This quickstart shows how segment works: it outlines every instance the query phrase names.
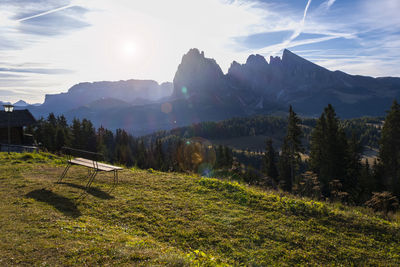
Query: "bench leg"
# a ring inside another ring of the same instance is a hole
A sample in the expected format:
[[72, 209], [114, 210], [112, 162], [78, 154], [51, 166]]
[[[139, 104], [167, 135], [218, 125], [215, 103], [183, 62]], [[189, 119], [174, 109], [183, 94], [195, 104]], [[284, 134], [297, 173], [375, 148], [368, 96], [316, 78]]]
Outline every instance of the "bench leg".
[[96, 175], [97, 175], [98, 169], [94, 169], [90, 176], [89, 175], [89, 179], [86, 185], [85, 189], [88, 190], [90, 187]]
[[112, 171], [114, 172], [114, 177], [113, 184], [111, 188], [108, 192], [109, 193], [111, 193], [115, 188], [118, 183], [118, 171], [116, 170]]
[[62, 180], [66, 175], [68, 171], [71, 166], [71, 165], [69, 162], [61, 175], [58, 180], [57, 183], [60, 183]]

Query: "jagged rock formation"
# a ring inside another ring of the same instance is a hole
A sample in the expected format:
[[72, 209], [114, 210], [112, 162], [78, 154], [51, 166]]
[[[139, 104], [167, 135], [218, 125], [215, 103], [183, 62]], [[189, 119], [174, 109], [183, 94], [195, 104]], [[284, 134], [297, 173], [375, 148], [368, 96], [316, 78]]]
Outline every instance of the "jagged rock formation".
[[285, 49], [281, 57], [270, 57], [269, 62], [261, 55], [250, 55], [244, 65], [234, 61], [225, 75], [214, 59], [208, 58], [197, 49], [191, 49], [184, 55], [175, 75], [173, 82], [159, 85], [155, 82], [134, 80], [115, 82], [82, 83], [74, 86], [66, 93], [54, 95], [47, 95], [45, 103], [39, 107], [32, 107], [32, 112], [37, 116], [50, 112], [65, 113], [70, 120], [74, 117], [91, 119], [97, 127], [102, 125], [111, 129], [124, 128], [136, 134], [141, 134], [162, 129], [168, 129], [201, 121], [226, 119], [236, 116], [246, 116], [252, 114], [269, 114], [288, 110], [288, 105], [292, 105], [296, 112], [305, 116], [319, 116], [325, 106], [329, 103], [333, 105], [341, 118], [384, 115], [394, 98], [400, 98], [400, 78], [374, 78], [365, 76], [351, 75], [338, 71], [331, 71], [315, 64]]
[[207, 58], [204, 56], [204, 52], [201, 52], [197, 49], [190, 49], [188, 53], [184, 55], [173, 80], [174, 88], [173, 97], [179, 98], [181, 97], [188, 98], [192, 98], [194, 97], [199, 98], [207, 97], [211, 95], [217, 96], [221, 96], [221, 93], [227, 88], [224, 79], [224, 75], [220, 67], [214, 59]]
[[384, 115], [384, 109], [388, 107], [393, 99], [400, 96], [400, 78], [375, 78], [348, 74], [338, 71], [332, 72], [305, 59], [285, 49], [281, 58], [271, 56], [269, 64], [261, 55], [251, 55], [244, 65], [233, 62], [226, 76], [231, 87], [236, 89], [247, 97], [249, 107], [257, 104], [260, 99], [267, 99], [271, 102], [278, 103], [284, 106], [293, 105], [297, 112], [309, 116], [316, 116], [320, 114], [324, 106], [330, 103], [334, 105], [339, 115], [343, 117], [369, 116]]

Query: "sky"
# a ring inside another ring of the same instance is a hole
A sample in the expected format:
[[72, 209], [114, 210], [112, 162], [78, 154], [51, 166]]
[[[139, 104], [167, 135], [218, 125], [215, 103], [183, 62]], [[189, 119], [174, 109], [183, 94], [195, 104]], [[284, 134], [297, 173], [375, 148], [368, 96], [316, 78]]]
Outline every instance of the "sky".
[[280, 56], [285, 48], [315, 63], [332, 70], [341, 70], [351, 74], [378, 76], [400, 76], [400, 0], [394, 0], [193, 0], [0, 0], [0, 101], [15, 102], [21, 98], [29, 103], [42, 103], [45, 95], [65, 92], [73, 85], [80, 82], [111, 81], [134, 79], [152, 79], [160, 83], [172, 80], [183, 55], [191, 48], [197, 48], [205, 52], [206, 57], [214, 58], [225, 73], [233, 60], [243, 64], [250, 54], [261, 54], [269, 60], [269, 56]]

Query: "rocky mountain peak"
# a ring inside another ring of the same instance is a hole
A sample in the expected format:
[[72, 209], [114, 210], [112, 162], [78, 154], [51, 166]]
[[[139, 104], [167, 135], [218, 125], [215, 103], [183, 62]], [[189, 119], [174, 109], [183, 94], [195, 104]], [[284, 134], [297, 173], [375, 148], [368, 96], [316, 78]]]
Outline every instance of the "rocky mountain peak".
[[279, 56], [273, 57], [275, 56], [270, 56], [270, 65], [273, 66], [280, 65], [282, 62], [281, 58]]
[[173, 81], [174, 87], [173, 97], [191, 96], [196, 94], [200, 91], [209, 91], [218, 90], [223, 82], [224, 78], [224, 75], [220, 67], [214, 59], [205, 57], [204, 53], [195, 48], [188, 51], [182, 58], [181, 62], [179, 65]]
[[299, 67], [301, 66], [306, 67], [312, 69], [325, 69], [321, 67], [297, 55], [287, 49], [284, 49], [282, 57], [282, 64], [286, 67], [288, 68], [296, 66]]
[[267, 64], [268, 66], [268, 63], [265, 58], [261, 55], [258, 54], [254, 55], [253, 54], [249, 56], [246, 62], [246, 64], [251, 65], [261, 66]]
[[28, 103], [23, 100], [20, 100], [12, 105], [19, 107], [24, 107], [30, 105]]

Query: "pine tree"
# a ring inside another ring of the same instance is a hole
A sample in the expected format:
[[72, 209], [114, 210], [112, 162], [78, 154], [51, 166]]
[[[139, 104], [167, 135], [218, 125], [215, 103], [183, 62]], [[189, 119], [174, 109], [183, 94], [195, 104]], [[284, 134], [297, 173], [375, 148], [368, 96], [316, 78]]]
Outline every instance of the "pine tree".
[[91, 121], [86, 119], [83, 119], [81, 125], [81, 133], [83, 141], [82, 148], [83, 146], [85, 150], [96, 152], [96, 138], [95, 129]]
[[358, 199], [358, 203], [365, 203], [371, 196], [374, 189], [376, 192], [376, 184], [369, 163], [368, 159], [366, 159], [365, 164], [361, 166], [361, 170], [359, 182], [360, 191]]
[[313, 130], [311, 134], [310, 165], [311, 169], [316, 173], [317, 173], [321, 183], [323, 196], [330, 196], [329, 183], [336, 179], [343, 183], [346, 177], [347, 171], [347, 161], [348, 157], [347, 152], [347, 140], [344, 131], [341, 126], [332, 105], [329, 104], [324, 110], [317, 122], [316, 126]]
[[55, 142], [55, 150], [57, 151], [61, 151], [62, 147], [65, 146], [66, 142], [66, 138], [64, 130], [62, 128], [58, 128], [56, 133]]
[[382, 130], [380, 142], [380, 147], [379, 158], [382, 165], [385, 178], [385, 185], [389, 191], [393, 192], [395, 195], [400, 196], [400, 106], [395, 99], [392, 105], [390, 110], [387, 115]]
[[352, 198], [355, 202], [358, 198], [358, 194], [360, 193], [360, 185], [359, 185], [361, 174], [362, 169], [361, 160], [362, 146], [354, 131], [351, 138], [348, 143], [348, 149], [347, 153], [348, 153], [347, 165], [348, 163], [346, 176], [343, 182], [343, 189], [350, 194], [350, 198]]
[[155, 145], [155, 154], [156, 168], [160, 170], [164, 170], [165, 168], [164, 159], [165, 161], [164, 153], [162, 148], [162, 144], [161, 139], [157, 139]]
[[300, 126], [300, 120], [297, 115], [293, 110], [291, 105], [289, 111], [287, 134], [285, 138], [286, 145], [285, 152], [289, 160], [290, 170], [290, 183], [286, 183], [287, 185], [290, 184], [290, 188], [289, 191], [291, 191], [291, 187], [293, 184], [299, 165], [301, 159], [300, 154], [303, 150], [302, 146], [301, 141], [302, 132]]
[[223, 155], [224, 161], [224, 166], [231, 168], [233, 160], [232, 150], [229, 147], [225, 146], [224, 147], [223, 151], [224, 157]]
[[287, 143], [287, 139], [285, 137], [281, 150], [281, 154], [279, 158], [278, 166], [279, 170], [279, 181], [285, 191], [291, 192], [293, 184], [292, 182], [291, 175], [291, 166], [290, 151], [289, 147]]
[[217, 157], [216, 166], [218, 168], [220, 168], [224, 167], [225, 163], [224, 153], [223, 148], [223, 147], [220, 143], [220, 146], [219, 144], [216, 152], [217, 156], [215, 157]]
[[268, 139], [266, 143], [266, 151], [264, 155], [264, 171], [267, 176], [272, 178], [276, 183], [279, 175], [278, 172], [276, 164], [276, 153], [272, 145], [272, 139]]
[[84, 143], [82, 137], [81, 123], [79, 119], [74, 118], [73, 121], [71, 128], [72, 136], [72, 146], [73, 148], [84, 149]]

